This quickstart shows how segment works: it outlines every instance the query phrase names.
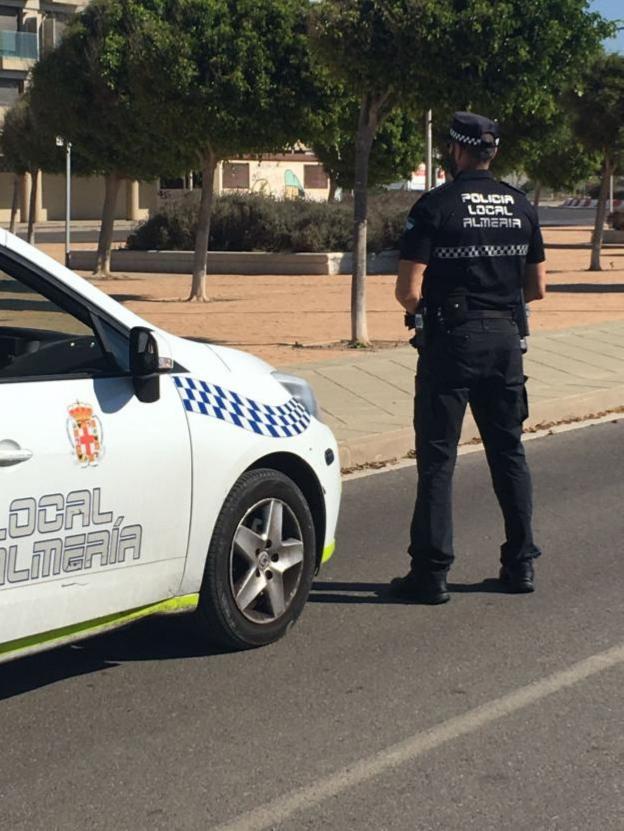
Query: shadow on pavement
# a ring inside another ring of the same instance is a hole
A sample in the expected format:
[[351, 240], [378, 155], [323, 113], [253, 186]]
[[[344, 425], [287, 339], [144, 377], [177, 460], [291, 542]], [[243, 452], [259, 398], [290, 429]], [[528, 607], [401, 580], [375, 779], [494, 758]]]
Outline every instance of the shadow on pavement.
[[121, 303], [126, 302], [156, 302], [153, 298], [147, 295], [143, 294], [133, 294], [113, 293], [109, 295], [113, 300]]
[[[395, 599], [388, 594], [388, 583], [339, 582], [317, 581], [313, 585], [309, 599], [310, 603], [331, 603], [348, 605], [353, 604], [364, 604], [413, 605], [408, 602]], [[448, 588], [452, 594], [472, 593], [496, 593], [507, 594], [506, 590], [496, 578], [487, 578], [480, 582], [469, 584], [449, 583]]]
[[177, 617], [152, 618], [78, 643], [8, 662], [0, 666], [0, 701], [68, 679], [96, 673], [117, 667], [125, 663], [144, 661], [157, 661], [207, 657], [224, 653], [206, 645], [194, 625], [190, 614]]
[[624, 292], [624, 283], [592, 284], [594, 283], [574, 283], [572, 284], [553, 284], [548, 286], [548, 293], [619, 293]]
[[583, 243], [565, 242], [561, 243], [555, 242], [547, 242], [544, 247], [547, 249], [591, 249], [591, 243]]
[[478, 583], [466, 584], [449, 583], [448, 588], [451, 593], [487, 593], [508, 594], [507, 590], [500, 582], [497, 578], [486, 578]]
[[313, 584], [311, 593], [308, 602], [317, 603], [364, 604], [396, 604], [396, 600], [386, 594], [388, 587], [388, 583], [339, 582], [318, 581]]

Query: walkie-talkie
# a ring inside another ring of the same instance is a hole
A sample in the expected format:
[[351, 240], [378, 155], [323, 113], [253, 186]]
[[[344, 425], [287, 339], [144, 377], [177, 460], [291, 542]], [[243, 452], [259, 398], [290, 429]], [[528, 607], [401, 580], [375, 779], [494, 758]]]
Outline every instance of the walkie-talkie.
[[404, 319], [407, 330], [414, 330], [414, 334], [409, 342], [414, 348], [418, 349], [424, 347], [425, 343], [425, 310], [424, 302], [421, 300], [413, 314], [406, 313]]

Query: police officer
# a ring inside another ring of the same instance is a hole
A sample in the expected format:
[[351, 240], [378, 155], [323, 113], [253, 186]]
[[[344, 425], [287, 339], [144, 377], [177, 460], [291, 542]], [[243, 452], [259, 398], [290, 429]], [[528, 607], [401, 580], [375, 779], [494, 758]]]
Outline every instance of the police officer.
[[449, 148], [453, 181], [423, 195], [409, 214], [402, 242], [396, 297], [408, 314], [423, 312], [425, 336], [420, 346], [416, 381], [415, 420], [418, 479], [417, 499], [411, 526], [411, 567], [407, 576], [393, 580], [389, 591], [398, 598], [433, 604], [449, 600], [446, 577], [454, 558], [453, 547], [451, 487], [463, 419], [468, 402], [482, 437], [494, 487], [504, 518], [506, 539], [501, 548], [500, 582], [511, 592], [531, 592], [534, 588], [533, 560], [541, 554], [533, 539], [531, 479], [521, 440], [522, 424], [528, 413], [519, 329], [515, 319], [520, 303], [541, 299], [545, 293], [544, 246], [536, 212], [521, 191], [495, 179], [489, 170], [500, 142], [498, 125], [489, 119], [466, 111], [453, 115]]

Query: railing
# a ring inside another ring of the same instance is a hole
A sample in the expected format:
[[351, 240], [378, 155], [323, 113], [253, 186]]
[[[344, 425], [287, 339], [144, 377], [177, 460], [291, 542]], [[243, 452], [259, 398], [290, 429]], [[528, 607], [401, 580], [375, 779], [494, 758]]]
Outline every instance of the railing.
[[0, 31], [0, 57], [8, 57], [31, 60], [37, 60], [38, 56], [38, 38], [36, 34], [26, 32]]

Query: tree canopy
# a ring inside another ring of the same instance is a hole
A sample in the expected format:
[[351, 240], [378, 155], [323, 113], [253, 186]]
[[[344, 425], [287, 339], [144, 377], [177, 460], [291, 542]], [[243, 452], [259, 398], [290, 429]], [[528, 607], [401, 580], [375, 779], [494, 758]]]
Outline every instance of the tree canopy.
[[[372, 187], [387, 184], [409, 178], [412, 172], [424, 156], [424, 120], [396, 109], [386, 120], [377, 132], [371, 150], [368, 185]], [[355, 128], [358, 119], [359, 103], [355, 98], [342, 99], [335, 117], [334, 133], [313, 140], [313, 147], [334, 185], [346, 189], [353, 189], [355, 182]]]
[[[184, 170], [184, 162], [171, 150], [164, 128], [167, 122], [161, 119], [158, 108], [153, 108], [151, 100], [141, 99], [140, 88], [134, 81], [136, 65], [136, 46], [142, 36], [141, 29], [145, 16], [153, 6], [148, 0], [93, 0], [72, 22], [58, 46], [43, 57], [34, 67], [31, 95], [36, 116], [52, 130], [77, 146], [93, 174], [107, 175], [113, 172], [121, 178], [148, 180], [157, 175], [174, 175]], [[152, 82], [157, 87], [160, 80], [158, 75], [153, 75]]]
[[624, 56], [617, 54], [601, 54], [589, 63], [583, 76], [576, 88], [567, 98], [572, 112], [573, 131], [587, 151], [598, 154], [602, 162], [602, 179], [592, 243], [590, 270], [601, 270], [600, 254], [602, 246], [609, 181], [617, 166], [624, 161]]
[[[77, 156], [82, 159], [82, 173], [106, 176], [106, 188], [96, 270], [105, 275], [109, 270], [115, 205], [120, 179], [152, 180], [161, 175], [177, 175], [185, 170], [188, 159], [173, 145], [167, 132], [168, 119], [162, 119], [152, 99], [141, 95], [141, 89], [135, 81], [135, 73], [145, 17], [154, 7], [150, 0], [93, 0], [72, 22], [59, 45], [35, 65], [30, 93], [35, 117], [51, 132], [71, 142]], [[160, 72], [153, 75], [152, 82], [156, 88], [167, 68], [160, 66]]]
[[[151, 93], [154, 101], [177, 125], [176, 143], [194, 152], [203, 169], [203, 182], [191, 299], [205, 299], [206, 254], [208, 243], [214, 172], [218, 162], [228, 157], [283, 149], [306, 137], [311, 130], [317, 101], [321, 101], [309, 57], [306, 23], [308, 0], [185, 0], [162, 0], [147, 22], [147, 38], [140, 76], [147, 95]], [[167, 77], [155, 88], [152, 82], [152, 67], [167, 66]]]
[[64, 165], [64, 155], [61, 149], [56, 146], [55, 135], [49, 131], [49, 125], [36, 119], [31, 106], [30, 98], [27, 93], [9, 109], [5, 116], [0, 141], [6, 164], [12, 171], [21, 174], [42, 169], [48, 172], [60, 172]]
[[496, 0], [360, 0], [320, 0], [311, 10], [311, 30], [319, 56], [337, 80], [360, 98], [360, 112], [356, 140], [354, 225], [354, 267], [352, 297], [352, 338], [355, 343], [369, 340], [365, 322], [364, 279], [366, 268], [366, 192], [370, 152], [377, 129], [397, 106], [414, 111], [435, 110], [438, 122], [448, 124], [452, 110], [477, 110], [502, 122], [509, 118], [547, 116], [556, 110], [558, 96], [582, 70], [583, 65], [613, 29], [600, 15], [589, 12], [587, 0]]
[[[33, 245], [35, 241], [35, 210], [40, 170], [51, 173], [58, 173], [64, 168], [64, 151], [56, 145], [56, 136], [50, 132], [49, 125], [39, 120], [33, 111], [29, 94], [26, 94], [13, 105], [5, 115], [0, 143], [7, 167], [18, 175], [31, 174], [30, 203], [28, 214], [28, 241]], [[17, 192], [14, 190], [14, 203], [12, 223], [15, 219]]]

